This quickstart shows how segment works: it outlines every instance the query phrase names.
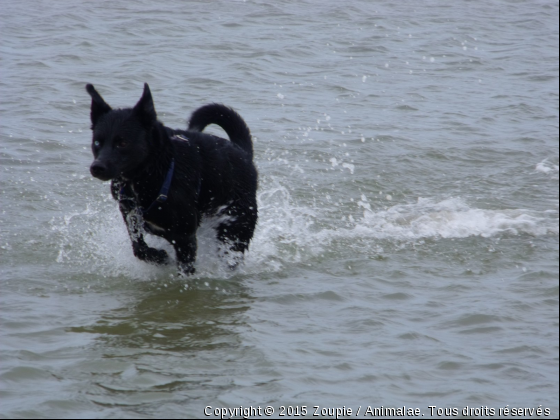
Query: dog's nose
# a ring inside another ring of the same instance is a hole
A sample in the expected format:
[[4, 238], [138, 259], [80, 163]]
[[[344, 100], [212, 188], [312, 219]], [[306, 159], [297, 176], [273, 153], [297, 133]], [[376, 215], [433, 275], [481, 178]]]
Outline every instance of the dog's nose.
[[107, 180], [107, 172], [108, 172], [107, 168], [103, 163], [96, 161], [94, 161], [90, 167], [90, 171], [92, 175], [93, 176], [102, 180]]

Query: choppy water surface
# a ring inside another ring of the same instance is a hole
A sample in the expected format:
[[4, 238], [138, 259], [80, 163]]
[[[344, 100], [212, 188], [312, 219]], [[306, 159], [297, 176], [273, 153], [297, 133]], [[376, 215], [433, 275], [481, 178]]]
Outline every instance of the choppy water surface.
[[[1, 2], [1, 207], [0, 214], [1, 322], [0, 409], [2, 417], [201, 417], [205, 407], [273, 406], [278, 418], [280, 406], [363, 407], [412, 407], [431, 417], [430, 405], [442, 408], [486, 407], [549, 408], [552, 416], [558, 416], [559, 210], [558, 2], [516, 2], [360, 1], [326, 2], [310, 1], [132, 2]], [[83, 86], [92, 82], [112, 106], [132, 106], [140, 97], [144, 81], [150, 84], [160, 120], [172, 127], [184, 127], [189, 113], [211, 100], [235, 107], [253, 130], [260, 181], [260, 222], [244, 267], [231, 275], [215, 256], [211, 229], [202, 228], [196, 277], [179, 279], [173, 267], [156, 268], [136, 260], [108, 185], [90, 177], [89, 97]]]

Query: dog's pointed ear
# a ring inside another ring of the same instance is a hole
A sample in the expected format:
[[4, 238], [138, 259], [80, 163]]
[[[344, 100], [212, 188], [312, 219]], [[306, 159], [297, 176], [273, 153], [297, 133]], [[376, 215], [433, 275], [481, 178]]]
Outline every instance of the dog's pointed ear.
[[94, 128], [98, 121], [101, 116], [111, 111], [112, 109], [95, 89], [92, 84], [87, 84], [86, 89], [92, 99], [91, 108], [91, 114], [90, 114], [92, 125], [92, 129]]
[[133, 111], [141, 120], [145, 127], [151, 127], [157, 118], [152, 96], [149, 87], [145, 82], [143, 94], [138, 103], [134, 106]]

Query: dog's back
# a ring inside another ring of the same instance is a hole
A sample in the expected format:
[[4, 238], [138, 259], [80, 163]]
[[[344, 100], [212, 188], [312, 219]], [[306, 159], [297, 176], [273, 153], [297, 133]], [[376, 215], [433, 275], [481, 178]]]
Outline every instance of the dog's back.
[[[232, 207], [243, 207], [243, 213], [254, 213], [256, 224], [256, 195], [258, 175], [253, 162], [253, 149], [250, 131], [243, 119], [232, 109], [220, 104], [209, 104], [198, 109], [192, 114], [187, 131], [173, 130], [171, 139], [176, 151], [175, 156], [181, 162], [184, 158], [189, 163], [178, 167], [189, 169], [197, 165], [200, 176], [200, 181], [197, 187], [199, 210], [208, 215], [214, 215], [222, 209]], [[211, 123], [219, 126], [228, 134], [229, 140], [202, 132]], [[192, 162], [195, 155], [197, 163]]]

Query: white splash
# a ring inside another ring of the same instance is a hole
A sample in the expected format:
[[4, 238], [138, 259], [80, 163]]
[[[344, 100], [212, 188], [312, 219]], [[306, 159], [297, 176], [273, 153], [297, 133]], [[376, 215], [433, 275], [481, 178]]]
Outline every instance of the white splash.
[[347, 163], [343, 163], [342, 166], [350, 171], [351, 174], [354, 174], [355, 166], [354, 164]]
[[542, 173], [550, 175], [554, 178], [558, 179], [559, 169], [559, 165], [550, 162], [546, 159], [537, 164], [535, 170]]
[[[481, 209], [472, 207], [459, 197], [440, 201], [428, 198], [420, 198], [413, 204], [398, 204], [385, 208], [377, 208], [363, 193], [359, 200], [343, 205], [324, 206], [300, 205], [282, 179], [270, 178], [258, 193], [259, 211], [259, 222], [244, 262], [237, 271], [231, 272], [219, 254], [219, 248], [211, 220], [205, 221], [198, 230], [198, 250], [195, 279], [208, 277], [226, 279], [239, 274], [257, 274], [281, 271], [289, 264], [303, 263], [326, 252], [333, 253], [341, 252], [351, 244], [357, 245], [357, 253], [383, 252], [379, 240], [399, 243], [428, 238], [437, 240], [451, 238], [481, 237], [486, 238], [504, 235], [558, 235], [558, 210], [541, 212], [519, 209]], [[88, 204], [82, 212], [75, 212], [53, 220], [51, 224], [59, 250], [57, 261], [83, 271], [109, 277], [118, 276], [144, 280], [176, 275], [175, 263], [162, 267], [147, 264], [134, 257], [126, 228], [115, 202], [111, 200]], [[150, 246], [166, 250], [174, 258], [173, 246], [157, 236], [147, 235], [146, 240]], [[385, 203], [394, 198], [387, 195]]]
[[366, 207], [365, 202], [359, 202], [360, 207], [364, 207], [363, 217], [349, 233], [359, 236], [368, 236], [385, 239], [389, 238], [398, 239], [439, 238], [463, 238], [473, 236], [490, 237], [502, 234], [528, 234], [536, 236], [550, 234], [558, 234], [558, 224], [544, 214], [520, 209], [493, 210], [470, 208], [461, 198], [453, 198], [437, 202], [424, 198], [419, 198], [416, 204], [399, 204], [384, 210], [373, 211]]

